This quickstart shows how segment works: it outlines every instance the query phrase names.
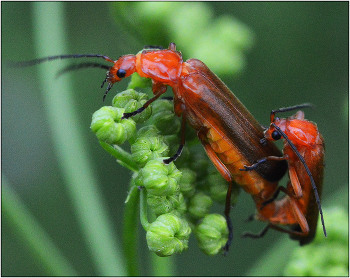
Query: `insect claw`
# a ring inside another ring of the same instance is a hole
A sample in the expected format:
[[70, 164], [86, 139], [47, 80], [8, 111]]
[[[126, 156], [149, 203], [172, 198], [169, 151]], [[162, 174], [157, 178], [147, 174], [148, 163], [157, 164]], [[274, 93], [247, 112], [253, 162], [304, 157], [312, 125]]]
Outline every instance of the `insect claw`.
[[262, 145], [266, 145], [267, 143], [267, 139], [266, 138], [262, 138], [260, 141], [260, 142]]
[[142, 107], [132, 112], [128, 113], [124, 113], [121, 119], [127, 119], [140, 113], [143, 111], [144, 111], [145, 107]]

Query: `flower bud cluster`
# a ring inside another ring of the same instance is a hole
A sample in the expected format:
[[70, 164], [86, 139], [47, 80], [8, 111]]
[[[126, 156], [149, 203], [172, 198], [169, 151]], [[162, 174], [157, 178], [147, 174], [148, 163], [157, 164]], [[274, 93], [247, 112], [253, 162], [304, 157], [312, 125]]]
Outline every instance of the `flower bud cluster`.
[[[195, 146], [194, 142], [198, 142], [192, 129], [186, 130], [186, 146], [193, 145], [190, 152], [186, 147], [176, 163], [165, 164], [163, 160], [175, 154], [180, 142], [181, 119], [175, 116], [173, 110], [173, 102], [165, 99], [160, 99], [154, 102], [141, 113], [130, 118], [121, 120], [123, 113], [130, 113], [142, 107], [148, 99], [148, 95], [130, 89], [117, 94], [113, 99], [112, 106], [103, 107], [94, 114], [91, 126], [92, 131], [96, 133], [98, 139], [113, 146], [113, 152], [120, 150], [119, 145], [128, 140], [130, 144], [130, 152], [123, 151], [123, 157], [127, 157], [140, 168], [134, 175], [133, 184], [146, 191], [147, 204], [146, 206], [157, 219], [151, 223], [141, 220], [147, 233], [146, 237], [149, 249], [160, 256], [167, 256], [184, 251], [188, 248], [188, 242], [191, 231], [195, 233], [201, 249], [208, 255], [215, 255], [221, 251], [227, 240], [228, 233], [225, 218], [217, 214], [209, 214], [214, 201], [224, 202], [228, 185], [214, 168], [200, 146]], [[144, 81], [133, 74], [129, 88], [144, 86]], [[127, 160], [121, 160], [118, 155], [118, 161], [124, 166], [128, 164]], [[141, 211], [141, 215], [147, 215], [147, 213]], [[215, 173], [209, 176], [208, 173]], [[136, 133], [136, 123], [138, 131]], [[182, 170], [178, 170], [177, 165]], [[144, 206], [139, 206], [143, 210]]]

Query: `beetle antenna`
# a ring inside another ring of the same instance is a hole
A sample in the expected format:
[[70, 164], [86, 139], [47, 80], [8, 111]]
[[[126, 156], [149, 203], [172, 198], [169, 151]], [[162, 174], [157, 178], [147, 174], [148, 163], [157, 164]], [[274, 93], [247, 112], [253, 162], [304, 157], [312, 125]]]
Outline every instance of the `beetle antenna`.
[[64, 55], [50, 56], [42, 58], [19, 62], [11, 62], [9, 63], [9, 67], [15, 67], [13, 68], [22, 67], [28, 67], [36, 65], [41, 63], [59, 59], [63, 59], [82, 58], [101, 58], [109, 62], [114, 62], [112, 59], [105, 55], [97, 54], [71, 54], [69, 55]]
[[272, 114], [278, 113], [291, 111], [303, 108], [315, 108], [313, 107], [315, 106], [310, 103], [305, 103], [303, 104], [297, 105], [284, 108], [281, 108], [276, 110], [272, 110], [271, 113]]
[[311, 181], [312, 186], [318, 207], [321, 216], [321, 220], [323, 228], [324, 235], [327, 237], [326, 229], [325, 227], [322, 209], [321, 206], [320, 200], [315, 182], [312, 176], [312, 174], [304, 159], [295, 146], [288, 137], [275, 123], [271, 123], [281, 136], [283, 136], [293, 150], [295, 154], [296, 154], [303, 165]]
[[78, 70], [86, 68], [99, 68], [107, 70], [110, 70], [111, 68], [112, 67], [103, 64], [97, 63], [90, 63], [86, 62], [88, 63], [83, 63], [70, 65], [64, 68], [57, 73], [56, 77], [58, 77], [66, 73], [71, 71]]
[[149, 50], [147, 49], [152, 50], [162, 50], [166, 49], [162, 46], [154, 45], [147, 45], [143, 47], [143, 50]]

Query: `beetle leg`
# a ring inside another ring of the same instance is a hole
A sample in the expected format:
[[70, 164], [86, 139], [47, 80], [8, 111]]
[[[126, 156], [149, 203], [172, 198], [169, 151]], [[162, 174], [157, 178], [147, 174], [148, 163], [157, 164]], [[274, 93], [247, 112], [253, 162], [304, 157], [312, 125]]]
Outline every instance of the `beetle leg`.
[[233, 226], [229, 215], [231, 207], [231, 195], [233, 186], [232, 182], [233, 181], [229, 182], [229, 185], [226, 197], [225, 208], [225, 216], [229, 232], [228, 239], [223, 249], [225, 251], [224, 256], [228, 252], [233, 238]]
[[[279, 186], [271, 198], [263, 202], [262, 205], [261, 209], [268, 204], [274, 201], [277, 197], [280, 191], [284, 192], [285, 194], [289, 196], [292, 209], [296, 219], [303, 232], [301, 233], [306, 236], [309, 232], [309, 228], [308, 223], [304, 215], [298, 206], [296, 198], [298, 198], [299, 197], [294, 194], [295, 190], [292, 192], [286, 188], [282, 186]], [[289, 230], [286, 231], [291, 234], [298, 233], [300, 236], [300, 232], [293, 232]], [[292, 183], [292, 180], [289, 182]]]
[[[306, 236], [308, 232], [300, 232], [287, 229], [273, 224], [269, 224], [262, 229], [260, 233], [256, 234], [250, 232], [246, 232], [241, 235], [241, 237], [245, 238], [246, 237], [257, 239], [263, 237], [270, 228], [271, 228], [280, 232], [282, 232], [287, 233], [291, 235], [302, 236]], [[301, 227], [302, 229], [304, 228], [302, 227]]]
[[203, 129], [202, 129], [198, 131], [198, 136], [207, 154], [212, 162], [219, 172], [229, 183], [229, 185], [226, 196], [225, 208], [225, 212], [224, 212], [229, 232], [228, 240], [223, 248], [225, 252], [225, 255], [229, 250], [229, 248], [233, 238], [233, 228], [231, 220], [229, 216], [231, 208], [231, 196], [233, 185], [232, 180], [233, 180], [232, 176], [230, 172], [225, 165], [218, 157], [216, 153], [209, 143], [208, 143], [206, 139], [207, 137], [206, 135], [207, 131]]
[[181, 154], [185, 144], [185, 137], [186, 119], [186, 113], [182, 113], [182, 117], [181, 132], [181, 141], [178, 149], [176, 153], [171, 157], [162, 161], [166, 164], [172, 163], [171, 162], [176, 160]]
[[261, 203], [261, 205], [260, 209], [262, 209], [268, 204], [273, 202], [278, 196], [281, 191], [284, 192], [285, 192], [285, 188], [281, 186], [279, 186], [276, 190], [271, 198]]
[[168, 97], [162, 97], [161, 99], [172, 101], [174, 100], [174, 97], [170, 96], [166, 96]]
[[[303, 195], [301, 186], [299, 180], [298, 176], [294, 167], [289, 166], [289, 174], [290, 178], [295, 194], [296, 197], [299, 198]], [[269, 160], [273, 160], [278, 161], [289, 159], [287, 155], [286, 155], [282, 157], [271, 156], [260, 159], [255, 163], [249, 166], [244, 165], [244, 169], [240, 169], [240, 171], [251, 171], [257, 168], [257, 166]], [[265, 205], [273, 201], [275, 199], [274, 197], [269, 200], [265, 201], [268, 203], [262, 205]]]
[[278, 195], [281, 191], [285, 193], [289, 197], [290, 203], [296, 222], [300, 226], [301, 232], [284, 228], [277, 225], [271, 223], [266, 226], [260, 233], [256, 234], [250, 233], [252, 232], [247, 232], [241, 235], [243, 237], [249, 237], [254, 239], [263, 237], [266, 234], [267, 230], [271, 228], [275, 230], [293, 235], [300, 237], [301, 236], [307, 236], [310, 230], [308, 223], [303, 213], [298, 206], [297, 199], [294, 192], [280, 185], [276, 190], [271, 199], [269, 199], [262, 203], [261, 209], [268, 204], [272, 202], [276, 199]]
[[291, 230], [280, 227], [276, 225], [270, 224], [271, 228], [275, 229], [275, 230], [287, 233], [291, 235], [295, 235], [299, 237], [301, 236], [304, 237], [308, 235], [310, 230], [306, 219], [299, 207], [295, 199], [290, 197], [292, 209], [298, 223], [302, 231], [303, 232], [295, 231]]
[[241, 235], [242, 238], [248, 237], [253, 238], [255, 239], [260, 238], [264, 236], [271, 226], [269, 223], [268, 225], [264, 227], [266, 228], [263, 228], [259, 234], [254, 234], [250, 232], [245, 232], [242, 234]]
[[281, 232], [287, 233], [291, 235], [301, 236], [305, 236], [307, 235], [303, 232], [294, 231], [289, 229], [284, 228], [273, 224], [269, 224], [268, 227]]
[[291, 207], [294, 214], [296, 220], [301, 229], [302, 232], [292, 230], [283, 228], [279, 226], [272, 224], [270, 224], [271, 228], [275, 229], [276, 230], [298, 236], [307, 236], [309, 233], [310, 229], [307, 221], [303, 213], [300, 209], [294, 194], [293, 193], [289, 193], [286, 189], [282, 187], [281, 190], [289, 196], [290, 200]]
[[259, 165], [266, 162], [270, 160], [279, 161], [286, 160], [286, 157], [284, 156], [282, 157], [270, 156], [268, 157], [267, 157], [257, 160], [257, 162], [249, 166], [245, 165], [244, 164], [244, 169], [240, 169], [240, 171], [251, 171], [257, 168], [258, 166]]
[[293, 211], [296, 217], [298, 223], [302, 231], [302, 233], [305, 237], [309, 232], [310, 231], [308, 223], [305, 217], [299, 207], [295, 199], [291, 198], [291, 203]]
[[295, 196], [298, 198], [302, 197], [303, 193], [302, 192], [302, 188], [300, 184], [298, 176], [296, 172], [295, 167], [289, 167], [289, 175], [291, 183], [295, 193]]
[[146, 109], [151, 103], [158, 99], [161, 95], [165, 93], [167, 89], [166, 85], [163, 84], [158, 82], [153, 82], [153, 85], [152, 90], [154, 94], [154, 97], [153, 97], [146, 102], [142, 107], [132, 112], [128, 113], [124, 113], [122, 118], [120, 119], [127, 119], [140, 113]]

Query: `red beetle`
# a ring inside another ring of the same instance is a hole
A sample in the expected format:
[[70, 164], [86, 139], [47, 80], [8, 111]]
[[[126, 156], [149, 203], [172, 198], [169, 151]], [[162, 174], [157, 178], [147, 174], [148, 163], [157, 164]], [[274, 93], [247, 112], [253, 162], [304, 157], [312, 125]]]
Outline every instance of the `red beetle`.
[[[271, 156], [260, 160], [255, 164], [251, 166], [245, 166], [245, 170], [253, 170], [257, 165], [273, 160], [277, 161], [284, 160], [288, 161], [289, 176], [289, 180], [286, 188], [282, 186], [278, 187], [272, 199], [268, 200], [255, 200], [258, 210], [256, 218], [270, 223], [257, 235], [246, 233], [242, 236], [257, 237], [261, 237], [271, 228], [290, 234], [292, 239], [299, 240], [300, 245], [308, 244], [313, 240], [315, 236], [319, 212], [325, 236], [327, 236], [320, 201], [320, 195], [322, 191], [322, 187], [324, 167], [324, 141], [315, 124], [304, 119], [304, 112], [298, 111], [295, 115], [285, 119], [274, 118], [276, 113], [289, 111], [310, 106], [310, 103], [297, 106], [279, 109], [271, 112], [271, 123], [269, 128], [265, 132], [265, 136], [262, 143], [278, 140], [284, 138], [284, 142], [283, 157], [277, 157]], [[275, 200], [281, 190], [287, 195], [279, 200]], [[291, 230], [278, 226], [280, 224], [293, 226]]]
[[[209, 157], [223, 177], [230, 183], [227, 193], [225, 209], [225, 214], [229, 230], [229, 238], [225, 248], [227, 252], [232, 238], [232, 226], [229, 216], [232, 185], [233, 180], [237, 183], [248, 193], [252, 195], [253, 199], [264, 200], [271, 199], [278, 185], [278, 181], [282, 178], [288, 168], [285, 160], [275, 161], [269, 161], [256, 167], [255, 171], [243, 172], [239, 170], [246, 165], [250, 165], [262, 158], [270, 156], [281, 156], [282, 154], [272, 142], [268, 142], [264, 145], [260, 144], [260, 139], [264, 136], [262, 127], [222, 81], [202, 62], [196, 59], [190, 59], [184, 62], [181, 53], [177, 51], [175, 43], [170, 43], [168, 49], [149, 47], [141, 51], [136, 55], [125, 55], [114, 61], [107, 56], [96, 54], [85, 54], [52, 56], [27, 62], [19, 63], [20, 66], [28, 66], [55, 59], [66, 59], [70, 58], [95, 57], [101, 58], [114, 64], [107, 71], [107, 76], [102, 85], [108, 83], [104, 98], [114, 84], [136, 72], [141, 76], [152, 79], [154, 97], [145, 103], [143, 107], [131, 113], [125, 113], [123, 118], [128, 118], [141, 112], [150, 104], [166, 92], [168, 86], [172, 87], [174, 94], [174, 109], [177, 116], [182, 116], [181, 144], [176, 154], [163, 162], [168, 163], [175, 160], [180, 154], [185, 143], [185, 126], [186, 120], [192, 128], [194, 128]], [[89, 66], [106, 68], [106, 66], [98, 64], [91, 64]]]

